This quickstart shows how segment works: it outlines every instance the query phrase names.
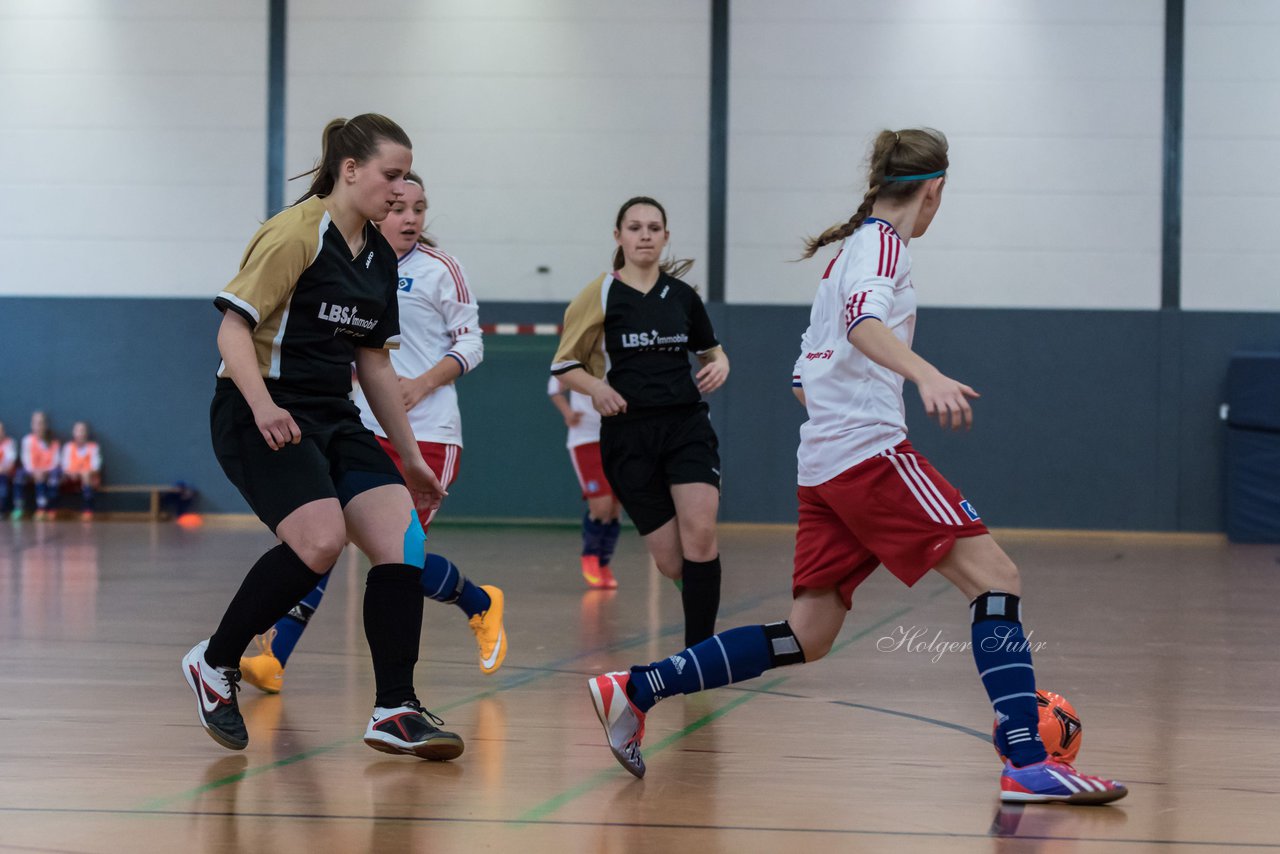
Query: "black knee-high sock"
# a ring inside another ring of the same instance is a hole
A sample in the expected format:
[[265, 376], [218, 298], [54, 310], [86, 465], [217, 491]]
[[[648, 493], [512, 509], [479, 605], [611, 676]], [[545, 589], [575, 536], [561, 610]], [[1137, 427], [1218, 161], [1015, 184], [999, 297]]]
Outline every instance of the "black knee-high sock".
[[208, 664], [217, 667], [237, 667], [242, 653], [254, 636], [266, 631], [316, 585], [320, 576], [311, 570], [287, 544], [281, 543], [264, 554], [249, 571], [227, 609], [217, 630], [211, 637], [205, 655]]
[[692, 646], [711, 637], [715, 632], [715, 623], [720, 599], [721, 569], [719, 555], [709, 561], [701, 562], [684, 559], [683, 564], [683, 586], [681, 592], [686, 627], [685, 632], [685, 646]]
[[376, 688], [375, 706], [386, 708], [394, 708], [416, 699], [413, 682], [414, 670], [418, 657], [424, 599], [421, 588], [421, 568], [405, 564], [381, 564], [371, 568], [368, 574], [363, 607], [365, 633], [372, 655]]

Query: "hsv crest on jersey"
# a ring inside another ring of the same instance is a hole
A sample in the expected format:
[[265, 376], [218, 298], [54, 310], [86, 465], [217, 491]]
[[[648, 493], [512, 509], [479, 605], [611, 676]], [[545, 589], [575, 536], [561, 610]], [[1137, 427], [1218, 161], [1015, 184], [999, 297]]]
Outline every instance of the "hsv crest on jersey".
[[398, 290], [407, 293], [412, 291], [414, 279], [410, 277], [400, 277], [398, 280]]
[[977, 521], [981, 518], [976, 510], [968, 500], [962, 500], [960, 504], [961, 509], [965, 512], [969, 519], [973, 521]]

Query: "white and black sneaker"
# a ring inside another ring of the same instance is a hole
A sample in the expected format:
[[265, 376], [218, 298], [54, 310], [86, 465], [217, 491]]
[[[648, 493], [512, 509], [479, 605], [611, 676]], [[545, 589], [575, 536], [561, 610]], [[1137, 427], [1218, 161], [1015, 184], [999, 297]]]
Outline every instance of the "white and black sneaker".
[[237, 697], [241, 675], [239, 669], [210, 667], [205, 660], [205, 653], [208, 643], [207, 639], [194, 646], [184, 657], [182, 663], [184, 675], [188, 684], [197, 697], [197, 709], [199, 722], [206, 732], [221, 746], [234, 750], [242, 750], [247, 746], [248, 736], [244, 721], [238, 708]]
[[364, 736], [364, 742], [373, 749], [386, 753], [412, 755], [429, 760], [452, 760], [464, 752], [464, 741], [457, 734], [439, 729], [444, 721], [422, 707], [414, 700], [394, 708], [375, 707]]

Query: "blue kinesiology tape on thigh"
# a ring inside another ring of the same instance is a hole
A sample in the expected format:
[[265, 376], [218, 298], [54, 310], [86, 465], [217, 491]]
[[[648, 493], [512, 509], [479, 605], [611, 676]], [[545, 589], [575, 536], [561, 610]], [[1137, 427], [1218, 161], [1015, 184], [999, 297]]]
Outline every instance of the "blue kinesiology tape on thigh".
[[425, 560], [427, 536], [418, 520], [416, 512], [411, 510], [409, 516], [408, 526], [404, 535], [404, 563], [412, 566], [421, 567]]

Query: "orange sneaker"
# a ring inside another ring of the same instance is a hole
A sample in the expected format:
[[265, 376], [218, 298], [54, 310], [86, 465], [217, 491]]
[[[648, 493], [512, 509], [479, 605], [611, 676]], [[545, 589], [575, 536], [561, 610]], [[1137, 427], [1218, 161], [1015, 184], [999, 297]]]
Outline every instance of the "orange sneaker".
[[603, 580], [598, 556], [594, 555], [581, 555], [581, 569], [583, 577], [589, 587], [595, 589], [603, 588]]
[[507, 638], [504, 627], [504, 596], [502, 590], [492, 585], [482, 585], [481, 589], [489, 595], [491, 602], [489, 610], [469, 617], [469, 625], [475, 636], [478, 645], [480, 670], [486, 674], [492, 674], [502, 666], [507, 650]]
[[599, 586], [600, 589], [616, 590], [618, 586], [616, 579], [608, 565], [599, 565], [599, 575], [601, 579]]
[[240, 668], [243, 680], [269, 694], [279, 694], [282, 688], [284, 673], [284, 666], [274, 654], [272, 650], [272, 644], [277, 630], [272, 626], [264, 635], [255, 636], [255, 641], [259, 649], [259, 654], [243, 656], [240, 660]]

